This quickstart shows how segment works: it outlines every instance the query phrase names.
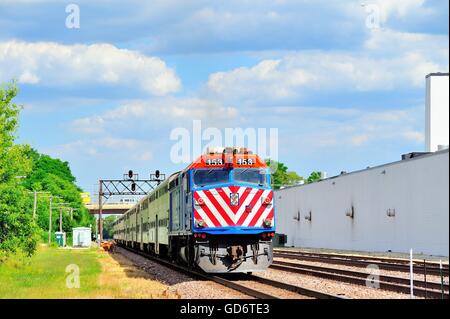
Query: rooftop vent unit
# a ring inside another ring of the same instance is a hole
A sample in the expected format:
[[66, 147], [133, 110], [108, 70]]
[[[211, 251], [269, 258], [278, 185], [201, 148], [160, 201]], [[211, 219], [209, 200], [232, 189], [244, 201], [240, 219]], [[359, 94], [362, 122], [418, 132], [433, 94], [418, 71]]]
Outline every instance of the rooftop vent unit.
[[212, 146], [208, 146], [206, 150], [206, 153], [211, 155], [216, 154], [221, 154], [225, 153], [232, 154], [253, 154], [253, 152], [247, 148], [243, 147], [232, 147]]
[[412, 153], [402, 154], [402, 160], [405, 160], [414, 158], [428, 154], [430, 154], [430, 152], [410, 152]]

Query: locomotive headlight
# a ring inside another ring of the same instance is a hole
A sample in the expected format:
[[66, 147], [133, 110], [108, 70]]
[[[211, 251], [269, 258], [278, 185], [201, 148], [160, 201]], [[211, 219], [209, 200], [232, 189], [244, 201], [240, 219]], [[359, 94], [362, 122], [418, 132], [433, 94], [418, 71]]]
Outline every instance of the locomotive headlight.
[[267, 228], [270, 228], [272, 225], [272, 220], [270, 219], [265, 219], [263, 222], [263, 226]]
[[271, 203], [271, 199], [268, 197], [262, 197], [261, 200], [263, 205], [270, 205]]
[[205, 227], [205, 222], [202, 220], [196, 220], [195, 224], [197, 228], [201, 228]]
[[203, 199], [201, 198], [197, 198], [199, 199], [196, 199], [195, 203], [197, 206], [201, 206], [205, 205], [205, 203]]

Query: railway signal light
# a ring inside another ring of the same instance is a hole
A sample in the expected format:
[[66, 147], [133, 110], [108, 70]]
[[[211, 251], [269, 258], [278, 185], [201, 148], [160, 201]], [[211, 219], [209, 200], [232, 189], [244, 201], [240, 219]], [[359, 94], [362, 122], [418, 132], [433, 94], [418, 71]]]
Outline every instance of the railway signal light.
[[134, 183], [132, 183], [131, 185], [131, 189], [134, 193], [136, 189], [136, 184]]
[[133, 177], [133, 172], [134, 171], [130, 170], [129, 169], [128, 174], [129, 179], [132, 179]]
[[159, 186], [159, 183], [165, 179], [165, 174], [161, 174], [160, 170], [155, 170], [155, 172], [154, 173], [150, 173], [150, 180], [154, 181], [155, 183], [156, 181]]

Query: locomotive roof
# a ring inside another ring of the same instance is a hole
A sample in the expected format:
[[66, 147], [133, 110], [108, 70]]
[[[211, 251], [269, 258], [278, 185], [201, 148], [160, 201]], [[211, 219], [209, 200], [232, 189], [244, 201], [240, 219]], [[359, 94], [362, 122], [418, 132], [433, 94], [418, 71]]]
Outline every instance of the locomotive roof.
[[214, 153], [204, 154], [200, 156], [186, 168], [186, 170], [190, 169], [207, 168], [266, 168], [268, 167], [264, 160], [256, 154], [246, 153], [238, 153], [234, 152], [230, 153], [224, 153]]

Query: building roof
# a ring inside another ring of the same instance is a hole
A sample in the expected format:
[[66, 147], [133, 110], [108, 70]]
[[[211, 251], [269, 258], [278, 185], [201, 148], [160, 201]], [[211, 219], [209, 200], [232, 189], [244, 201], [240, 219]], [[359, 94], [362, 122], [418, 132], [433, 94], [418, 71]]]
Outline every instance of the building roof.
[[433, 76], [449, 76], [449, 73], [435, 72], [437, 73], [431, 73], [427, 74], [425, 78], [427, 78]]
[[302, 187], [316, 183], [320, 182], [334, 179], [363, 172], [382, 168], [402, 163], [406, 163], [411, 161], [418, 160], [434, 156], [440, 155], [444, 153], [449, 153], [449, 148], [442, 150], [425, 154], [415, 157], [397, 161], [383, 164], [381, 165], [370, 167], [363, 169], [337, 175], [327, 178], [322, 179], [313, 183], [308, 184], [294, 185], [290, 186], [286, 186], [281, 189], [280, 189], [276, 191], [288, 189], [296, 187]]

